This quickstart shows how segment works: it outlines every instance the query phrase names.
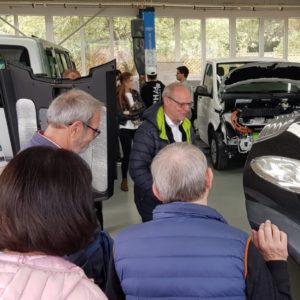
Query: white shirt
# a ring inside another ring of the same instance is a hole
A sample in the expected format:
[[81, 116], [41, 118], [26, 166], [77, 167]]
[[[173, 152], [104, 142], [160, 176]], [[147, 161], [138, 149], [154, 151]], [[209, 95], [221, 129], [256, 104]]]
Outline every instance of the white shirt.
[[[138, 126], [134, 124], [131, 120], [127, 120], [125, 125], [121, 125], [120, 123], [119, 128], [122, 129], [130, 129], [134, 130], [138, 128]], [[133, 97], [131, 92], [128, 92], [125, 94], [129, 102], [129, 106], [131, 107], [135, 104], [134, 103]]]
[[180, 124], [181, 126], [182, 121], [176, 124], [174, 124], [172, 120], [165, 114], [163, 115], [165, 115], [166, 123], [170, 126], [175, 142], [182, 142], [182, 134], [179, 128]]

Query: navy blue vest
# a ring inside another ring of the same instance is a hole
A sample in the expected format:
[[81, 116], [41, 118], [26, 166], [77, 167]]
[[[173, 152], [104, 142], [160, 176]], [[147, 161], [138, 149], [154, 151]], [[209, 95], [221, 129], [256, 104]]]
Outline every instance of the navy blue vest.
[[245, 292], [244, 267], [244, 254], [247, 238], [247, 234], [228, 225], [221, 215], [213, 209], [206, 206], [183, 202], [177, 202], [158, 206], [153, 213], [154, 221], [132, 226], [121, 232], [115, 241], [115, 260], [116, 270], [127, 299], [161, 299], [165, 300], [172, 299], [218, 299], [235, 300], [246, 299]]

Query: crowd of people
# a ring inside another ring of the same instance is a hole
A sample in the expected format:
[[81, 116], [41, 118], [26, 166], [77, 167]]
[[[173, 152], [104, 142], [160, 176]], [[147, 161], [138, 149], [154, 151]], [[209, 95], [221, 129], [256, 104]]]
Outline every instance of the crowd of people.
[[147, 81], [140, 92], [134, 89], [132, 73], [126, 72], [116, 72], [118, 120], [118, 133], [122, 149], [122, 174], [121, 191], [128, 191], [128, 170], [134, 184], [134, 200], [142, 222], [122, 230], [113, 241], [103, 229], [102, 205], [94, 201], [91, 170], [78, 154], [86, 149], [101, 133], [100, 129], [102, 102], [85, 92], [74, 88], [53, 99], [47, 111], [48, 126], [45, 131], [37, 131], [20, 152], [7, 164], [0, 177], [0, 299], [46, 300], [51, 299], [265, 299], [291, 299], [287, 263], [288, 254], [286, 234], [268, 220], [261, 224], [257, 231], [253, 230], [251, 235], [229, 225], [221, 214], [208, 206], [208, 196], [213, 184], [213, 173], [207, 164], [205, 155], [193, 144], [195, 137], [189, 116], [193, 103], [191, 90], [185, 82], [189, 72], [186, 66], [177, 67], [177, 81], [166, 86], [158, 80], [156, 70], [152, 69], [147, 70]]

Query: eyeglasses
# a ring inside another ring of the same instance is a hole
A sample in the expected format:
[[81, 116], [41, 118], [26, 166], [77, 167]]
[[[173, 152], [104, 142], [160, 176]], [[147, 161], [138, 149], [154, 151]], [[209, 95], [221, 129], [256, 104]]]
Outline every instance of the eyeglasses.
[[90, 129], [94, 131], [94, 136], [95, 138], [101, 134], [101, 130], [99, 129], [94, 128], [87, 124], [88, 123], [82, 122], [84, 125], [85, 126]]
[[183, 107], [188, 106], [190, 108], [192, 106], [192, 102], [188, 102], [184, 103], [179, 102], [173, 98], [169, 96], [166, 96], [180, 106], [180, 108], [185, 108]]

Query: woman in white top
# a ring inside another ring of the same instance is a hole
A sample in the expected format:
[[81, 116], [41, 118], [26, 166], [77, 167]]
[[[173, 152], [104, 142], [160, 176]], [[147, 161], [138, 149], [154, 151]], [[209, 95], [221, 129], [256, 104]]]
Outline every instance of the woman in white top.
[[128, 72], [125, 72], [120, 75], [120, 84], [117, 89], [117, 100], [119, 115], [119, 136], [123, 152], [123, 156], [121, 168], [122, 170], [122, 177], [121, 190], [128, 191], [127, 175], [128, 169], [129, 159], [131, 148], [132, 142], [136, 131], [142, 121], [141, 117], [144, 110], [145, 106], [138, 92], [132, 88], [134, 83], [132, 74]]

